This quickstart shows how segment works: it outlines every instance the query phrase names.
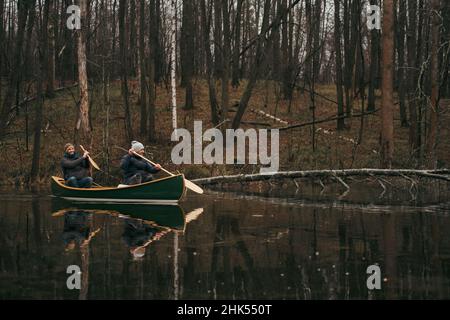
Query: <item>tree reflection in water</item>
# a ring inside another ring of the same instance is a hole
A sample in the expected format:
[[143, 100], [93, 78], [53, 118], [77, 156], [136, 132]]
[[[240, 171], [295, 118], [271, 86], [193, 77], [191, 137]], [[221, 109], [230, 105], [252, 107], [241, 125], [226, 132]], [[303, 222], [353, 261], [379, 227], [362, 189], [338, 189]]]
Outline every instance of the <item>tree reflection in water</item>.
[[[446, 230], [450, 229], [449, 204], [443, 203], [396, 205], [377, 205], [342, 202], [312, 201], [285, 203], [255, 199], [237, 199], [224, 195], [199, 198], [192, 197], [185, 203], [187, 214], [178, 208], [161, 208], [147, 215], [143, 206], [132, 206], [139, 216], [132, 216], [124, 206], [119, 210], [92, 208], [52, 208], [53, 202], [46, 197], [0, 198], [0, 244], [1, 298], [91, 299], [95, 298], [118, 299], [385, 299], [413, 299], [450, 298], [450, 236]], [[372, 264], [379, 264], [382, 274], [382, 290], [369, 291], [366, 286], [366, 268]], [[82, 269], [82, 290], [67, 290], [67, 266], [76, 264]], [[197, 207], [204, 207], [199, 211], [189, 211]], [[51, 217], [60, 210], [59, 218]]]

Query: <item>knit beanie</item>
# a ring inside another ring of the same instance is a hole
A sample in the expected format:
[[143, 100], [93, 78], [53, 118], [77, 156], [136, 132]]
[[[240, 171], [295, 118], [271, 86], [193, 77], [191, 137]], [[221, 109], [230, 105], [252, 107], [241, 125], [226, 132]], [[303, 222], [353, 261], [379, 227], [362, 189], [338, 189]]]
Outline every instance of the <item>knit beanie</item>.
[[64, 147], [64, 148], [65, 153], [70, 146], [74, 147], [75, 146], [71, 143], [66, 143]]
[[144, 145], [141, 143], [137, 141], [132, 141], [131, 143], [131, 147], [133, 150], [133, 151], [137, 152], [143, 149], [144, 149]]

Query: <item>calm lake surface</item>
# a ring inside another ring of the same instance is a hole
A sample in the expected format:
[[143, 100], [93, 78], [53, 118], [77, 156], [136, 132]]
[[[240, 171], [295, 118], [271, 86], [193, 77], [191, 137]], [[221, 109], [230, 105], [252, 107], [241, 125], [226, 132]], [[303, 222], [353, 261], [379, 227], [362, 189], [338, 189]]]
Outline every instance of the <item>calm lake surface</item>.
[[[209, 191], [205, 196], [189, 196], [177, 206], [119, 205], [76, 205], [53, 198], [45, 193], [36, 194], [24, 192], [14, 194], [4, 191], [0, 195], [0, 299], [450, 299], [450, 201], [443, 199], [404, 199], [393, 197], [379, 201], [378, 195], [368, 194], [360, 199], [340, 200], [335, 197], [305, 198], [301, 196], [268, 198]], [[381, 290], [367, 290], [368, 265], [379, 265], [381, 272]], [[81, 289], [69, 290], [67, 268], [72, 265], [79, 266]]]

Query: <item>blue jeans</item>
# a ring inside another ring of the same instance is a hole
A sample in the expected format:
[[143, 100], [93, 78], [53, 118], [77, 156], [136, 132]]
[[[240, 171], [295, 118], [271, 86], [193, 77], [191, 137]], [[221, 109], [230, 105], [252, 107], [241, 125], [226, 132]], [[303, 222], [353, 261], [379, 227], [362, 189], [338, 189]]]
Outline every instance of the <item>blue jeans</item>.
[[93, 182], [93, 179], [90, 177], [86, 177], [79, 179], [77, 179], [77, 178], [73, 176], [66, 180], [66, 185], [77, 188], [90, 188]]
[[153, 180], [153, 178], [151, 174], [147, 173], [136, 173], [136, 174], [126, 179], [125, 178], [124, 184], [129, 185], [134, 185], [143, 183], [148, 182]]

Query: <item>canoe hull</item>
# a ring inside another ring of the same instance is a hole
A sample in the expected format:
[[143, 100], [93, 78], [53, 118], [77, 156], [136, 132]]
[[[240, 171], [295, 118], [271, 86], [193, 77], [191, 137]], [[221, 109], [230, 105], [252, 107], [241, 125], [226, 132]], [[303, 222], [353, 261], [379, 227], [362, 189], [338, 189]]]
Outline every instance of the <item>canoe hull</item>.
[[54, 216], [60, 216], [64, 213], [72, 211], [81, 211], [96, 214], [108, 214], [112, 216], [121, 216], [134, 219], [140, 219], [148, 222], [152, 222], [158, 226], [179, 230], [184, 230], [185, 224], [185, 215], [183, 209], [178, 205], [135, 204], [107, 203], [100, 203], [88, 202], [84, 203], [78, 201], [74, 202], [65, 200], [60, 198], [57, 198], [52, 201], [52, 210]]
[[184, 178], [184, 174], [172, 176], [137, 185], [129, 186], [121, 188], [97, 187], [85, 189], [86, 188], [74, 188], [66, 186], [61, 178], [56, 177], [52, 177], [51, 185], [52, 195], [72, 201], [91, 202], [95, 202], [134, 203], [174, 204], [176, 204], [182, 197], [185, 191]]

